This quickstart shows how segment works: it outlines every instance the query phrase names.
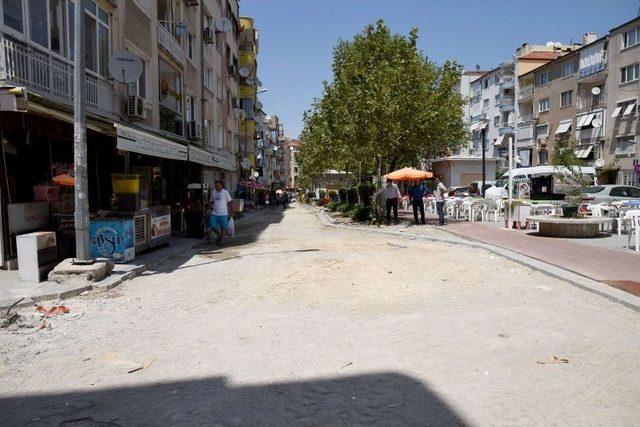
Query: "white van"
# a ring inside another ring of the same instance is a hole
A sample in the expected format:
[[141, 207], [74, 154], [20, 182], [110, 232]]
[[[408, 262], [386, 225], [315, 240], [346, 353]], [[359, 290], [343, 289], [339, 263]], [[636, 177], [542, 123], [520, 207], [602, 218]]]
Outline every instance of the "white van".
[[[517, 193], [518, 184], [523, 183], [529, 183], [531, 199], [544, 200], [562, 200], [564, 197], [563, 185], [559, 181], [557, 177], [562, 174], [570, 174], [569, 168], [554, 166], [537, 166], [535, 167], [517, 168], [512, 170], [513, 186], [514, 197], [517, 197]], [[509, 173], [505, 172], [501, 178], [494, 185], [485, 191], [485, 198], [494, 200], [508, 198], [508, 181]], [[596, 172], [594, 167], [580, 167], [576, 166], [571, 169], [579, 172], [588, 179], [590, 184], [597, 185]]]

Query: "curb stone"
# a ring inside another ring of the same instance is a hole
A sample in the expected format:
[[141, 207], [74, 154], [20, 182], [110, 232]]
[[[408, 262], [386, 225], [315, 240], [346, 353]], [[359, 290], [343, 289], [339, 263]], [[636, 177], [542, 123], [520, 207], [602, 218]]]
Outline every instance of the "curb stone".
[[332, 223], [324, 210], [306, 207], [314, 212], [321, 222], [326, 226], [346, 229], [354, 231], [371, 232], [412, 238], [429, 241], [482, 249], [525, 266], [550, 277], [561, 280], [581, 289], [622, 305], [640, 314], [640, 298], [601, 282], [586, 277], [565, 269], [507, 249], [468, 238], [464, 238], [451, 231], [444, 230], [455, 238], [448, 239], [404, 232], [369, 229], [362, 227], [351, 227], [340, 224]]

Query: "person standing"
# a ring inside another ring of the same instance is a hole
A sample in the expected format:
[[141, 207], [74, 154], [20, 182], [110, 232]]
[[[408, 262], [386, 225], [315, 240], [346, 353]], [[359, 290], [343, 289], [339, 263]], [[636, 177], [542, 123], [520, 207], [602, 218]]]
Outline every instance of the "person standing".
[[435, 192], [436, 206], [439, 219], [439, 225], [445, 225], [445, 217], [444, 210], [445, 198], [447, 193], [447, 189], [441, 181], [439, 177], [435, 177], [436, 187]]
[[228, 217], [229, 215], [228, 206], [232, 199], [232, 198], [227, 190], [223, 188], [223, 184], [220, 180], [215, 182], [215, 187], [212, 191], [210, 200], [212, 208], [210, 219], [211, 229], [215, 231], [217, 238], [215, 243], [222, 246], [224, 233], [228, 226]]
[[394, 221], [396, 225], [398, 222], [398, 202], [401, 197], [400, 191], [396, 185], [391, 180], [387, 180], [385, 188], [386, 208], [386, 217], [387, 225], [391, 224], [390, 223], [390, 219], [391, 211], [393, 208], [394, 216]]
[[411, 201], [415, 223], [417, 225], [419, 225], [418, 218], [418, 211], [420, 212], [421, 224], [425, 224], [425, 213], [423, 197], [424, 197], [426, 190], [424, 184], [419, 183], [412, 187], [410, 195], [411, 197]]

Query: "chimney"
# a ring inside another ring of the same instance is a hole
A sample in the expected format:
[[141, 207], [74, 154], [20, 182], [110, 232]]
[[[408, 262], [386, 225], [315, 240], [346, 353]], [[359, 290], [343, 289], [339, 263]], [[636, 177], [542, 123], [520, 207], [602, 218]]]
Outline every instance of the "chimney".
[[585, 46], [592, 43], [597, 40], [597, 33], [592, 32], [588, 32], [583, 35], [583, 46]]

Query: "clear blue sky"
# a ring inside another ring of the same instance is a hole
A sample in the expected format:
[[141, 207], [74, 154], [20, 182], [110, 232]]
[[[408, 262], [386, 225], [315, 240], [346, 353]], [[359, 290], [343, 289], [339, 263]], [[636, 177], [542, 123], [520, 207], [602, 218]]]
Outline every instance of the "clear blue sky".
[[602, 36], [612, 28], [637, 16], [640, 0], [413, 0], [240, 0], [240, 15], [253, 17], [260, 32], [259, 76], [268, 92], [260, 95], [266, 114], [277, 114], [284, 125], [286, 136], [297, 137], [302, 127], [302, 113], [321, 92], [321, 81], [331, 79], [332, 48], [339, 38], [350, 39], [367, 24], [383, 18], [393, 31], [406, 34], [413, 25], [420, 29], [419, 48], [437, 63], [454, 58], [468, 69], [474, 69], [476, 64], [489, 70], [511, 56], [514, 50], [524, 42], [544, 44], [548, 41], [580, 42], [584, 32], [593, 31]]

